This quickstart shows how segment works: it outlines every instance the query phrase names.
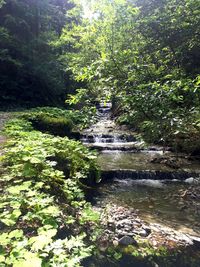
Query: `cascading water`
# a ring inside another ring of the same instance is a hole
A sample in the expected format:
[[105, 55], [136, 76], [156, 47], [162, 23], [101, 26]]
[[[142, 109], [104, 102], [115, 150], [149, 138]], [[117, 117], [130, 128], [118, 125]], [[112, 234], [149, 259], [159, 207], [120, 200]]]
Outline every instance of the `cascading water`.
[[[149, 148], [145, 147], [143, 142], [137, 138], [137, 134], [128, 130], [123, 130], [118, 126], [116, 124], [111, 115], [112, 105], [110, 102], [101, 101], [97, 107], [97, 115], [99, 119], [97, 123], [91, 126], [90, 128], [83, 131], [81, 140], [86, 146], [102, 151], [97, 159], [102, 170], [102, 178], [127, 177], [135, 179], [139, 179], [139, 177], [149, 179], [172, 179], [177, 178], [182, 180], [190, 177], [199, 175], [199, 162], [188, 162], [184, 160], [180, 163], [179, 170], [174, 172], [175, 169], [172, 161], [171, 166], [154, 162], [152, 164], [152, 159], [157, 156], [163, 156], [163, 148], [154, 146]], [[169, 151], [167, 155], [171, 155]]]
[[128, 151], [135, 150], [139, 147], [141, 143], [137, 141], [135, 136], [133, 134], [119, 130], [116, 126], [115, 122], [111, 118], [111, 111], [112, 105], [110, 102], [106, 103], [103, 101], [98, 104], [97, 110], [97, 114], [99, 121], [94, 125], [90, 128], [84, 131], [82, 135], [81, 141], [85, 144], [91, 147], [95, 148], [99, 150], [108, 151], [112, 150], [115, 151]]
[[[140, 217], [147, 223], [150, 230], [156, 235], [156, 231], [160, 234], [164, 233], [164, 243], [167, 235], [178, 243], [182, 238], [188, 242], [188, 235], [199, 236], [200, 228], [200, 222], [199, 218], [200, 210], [200, 200], [197, 199], [195, 203], [191, 205], [191, 200], [184, 202], [182, 198], [190, 186], [189, 182], [196, 180], [200, 173], [199, 162], [191, 162], [182, 157], [178, 165], [171, 160], [177, 157], [170, 152], [164, 154], [163, 148], [154, 146], [149, 148], [137, 138], [137, 134], [128, 130], [124, 130], [117, 126], [111, 116], [111, 111], [112, 107], [111, 103], [105, 103], [103, 101], [99, 103], [97, 115], [99, 119], [98, 122], [82, 133], [82, 141], [88, 148], [99, 150], [98, 162], [101, 169], [102, 177], [102, 183], [93, 192], [91, 200], [94, 207], [102, 211], [106, 207], [112, 206], [110, 214], [111, 220], [116, 220], [115, 238], [127, 237], [134, 236], [134, 231], [143, 235], [148, 235], [141, 220], [137, 218], [135, 220], [135, 215], [129, 216], [131, 210], [137, 210]], [[109, 266], [140, 266], [133, 261], [128, 265], [128, 261], [125, 256], [125, 262]], [[123, 217], [121, 229], [116, 228], [120, 221], [119, 215]], [[164, 158], [164, 163], [153, 160], [155, 157]], [[99, 267], [107, 265], [98, 261], [94, 265]], [[168, 155], [171, 161], [170, 164], [165, 164], [165, 162]], [[118, 208], [124, 212], [119, 214], [115, 211], [119, 209]], [[133, 229], [139, 222], [139, 229]], [[161, 227], [170, 227], [169, 231]], [[182, 267], [187, 265], [176, 265]], [[111, 230], [111, 236], [113, 235]]]

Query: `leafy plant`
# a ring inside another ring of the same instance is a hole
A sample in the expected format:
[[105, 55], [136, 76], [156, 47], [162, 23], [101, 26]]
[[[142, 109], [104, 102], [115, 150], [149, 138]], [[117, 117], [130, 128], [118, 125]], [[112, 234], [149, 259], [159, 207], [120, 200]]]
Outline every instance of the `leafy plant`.
[[[89, 220], [91, 224], [98, 225], [98, 214], [93, 212], [91, 207], [84, 199], [84, 194], [80, 186], [79, 179], [90, 177], [90, 172], [95, 175], [94, 169], [98, 178], [98, 168], [95, 162], [95, 153], [90, 151], [79, 142], [67, 138], [57, 137], [34, 130], [32, 125], [29, 120], [28, 113], [23, 118], [13, 119], [6, 124], [5, 133], [12, 138], [8, 142], [4, 150], [4, 156], [1, 158], [4, 166], [4, 172], [0, 180], [3, 186], [3, 195], [0, 201], [0, 208], [1, 210], [0, 221], [3, 226], [3, 231], [0, 235], [0, 264], [3, 266], [42, 266], [68, 265], [66, 266], [81, 266], [82, 259], [91, 255], [93, 248], [91, 245], [92, 237], [90, 239], [91, 230], [85, 233], [84, 226]], [[62, 234], [62, 228], [67, 232]], [[69, 227], [72, 223], [75, 227]], [[86, 241], [89, 237], [90, 242]]]

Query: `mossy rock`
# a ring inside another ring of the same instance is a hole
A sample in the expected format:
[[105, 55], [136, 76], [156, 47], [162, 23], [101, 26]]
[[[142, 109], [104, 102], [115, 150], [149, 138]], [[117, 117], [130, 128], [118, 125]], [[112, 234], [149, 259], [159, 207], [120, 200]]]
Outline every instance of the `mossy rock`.
[[63, 117], [53, 117], [43, 114], [41, 114], [31, 120], [32, 123], [34, 128], [38, 130], [43, 132], [47, 132], [51, 134], [63, 137], [66, 136], [70, 136], [73, 128], [73, 123], [71, 119]]

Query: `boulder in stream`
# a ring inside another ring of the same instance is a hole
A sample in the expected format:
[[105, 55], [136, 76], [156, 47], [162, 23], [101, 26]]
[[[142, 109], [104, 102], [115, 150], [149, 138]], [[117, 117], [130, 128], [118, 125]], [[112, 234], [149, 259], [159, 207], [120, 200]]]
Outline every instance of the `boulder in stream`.
[[119, 245], [127, 246], [130, 245], [134, 245], [138, 246], [138, 244], [136, 240], [129, 236], [123, 236], [120, 240], [119, 238], [118, 244], [119, 242]]

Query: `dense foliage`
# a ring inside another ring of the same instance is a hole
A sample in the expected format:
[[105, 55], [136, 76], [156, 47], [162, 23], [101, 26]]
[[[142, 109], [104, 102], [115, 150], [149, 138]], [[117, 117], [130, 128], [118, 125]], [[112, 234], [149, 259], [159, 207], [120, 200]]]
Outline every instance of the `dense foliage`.
[[[126, 123], [132, 127], [144, 132], [144, 136], [148, 141], [168, 143], [181, 150], [185, 150], [196, 153], [200, 150], [199, 139], [200, 75], [199, 77], [200, 67], [199, 63], [200, 39], [198, 31], [200, 23], [199, 1], [193, 0], [147, 1], [143, 0], [133, 1], [119, 0], [113, 1], [105, 0], [100, 2], [92, 1], [86, 4], [91, 13], [87, 12], [81, 21], [67, 25], [60, 38], [60, 46], [67, 43], [73, 47], [72, 51], [66, 54], [70, 68], [76, 80], [87, 82], [89, 90], [98, 95], [111, 95], [119, 122]], [[188, 136], [192, 137], [193, 146], [187, 149], [188, 144], [192, 142]], [[77, 12], [76, 6], [73, 13]]]
[[[96, 107], [88, 104], [89, 105], [85, 108], [75, 110], [67, 109], [69, 110], [53, 107], [46, 107], [34, 108], [28, 111], [20, 112], [20, 116], [26, 119], [31, 122], [35, 128], [41, 131], [51, 133], [55, 135], [62, 136], [68, 136], [76, 137], [75, 135], [81, 130], [89, 125], [96, 120]], [[73, 135], [74, 132], [74, 136]]]
[[28, 0], [7, 0], [0, 3], [0, 92], [0, 105], [20, 106], [18, 105], [32, 106], [48, 104], [54, 105], [63, 104], [66, 93], [73, 89], [73, 83], [70, 79], [69, 75], [65, 71], [66, 68], [59, 59], [59, 51], [52, 44], [58, 39], [67, 20], [65, 14], [71, 9], [73, 5], [67, 1], [61, 0], [30, 1]]
[[1, 215], [0, 216], [1, 227], [3, 230], [0, 235], [0, 266], [7, 266], [81, 266], [82, 259], [91, 255], [92, 250], [91, 241], [95, 239], [95, 226], [99, 216], [97, 213], [93, 212], [90, 206], [84, 199], [84, 194], [80, 186], [80, 179], [98, 178], [98, 170], [95, 161], [95, 154], [83, 146], [80, 142], [43, 133], [35, 130], [30, 122], [21, 115], [20, 117], [13, 119], [7, 123], [5, 130], [6, 134], [11, 138], [6, 147], [2, 159], [3, 167], [0, 181], [2, 196], [0, 202]]
[[[0, 84], [1, 92], [1, 104], [17, 104], [21, 103], [29, 105], [53, 104], [64, 103], [67, 94], [71, 94], [67, 99], [66, 104], [73, 104], [76, 109], [87, 108], [102, 96], [112, 99], [114, 106], [114, 112], [119, 123], [125, 123], [143, 133], [147, 141], [172, 145], [176, 149], [193, 153], [200, 153], [199, 134], [200, 80], [199, 76], [200, 68], [200, 46], [199, 30], [200, 20], [200, 11], [199, 0], [172, 0], [168, 1], [138, 0], [131, 1], [121, 0], [84, 1], [74, 0], [69, 2], [52, 0], [40, 1], [17, 1], [9, 0], [1, 2], [0, 15], [1, 52], [0, 57], [1, 80]], [[75, 88], [79, 88], [75, 93]]]

